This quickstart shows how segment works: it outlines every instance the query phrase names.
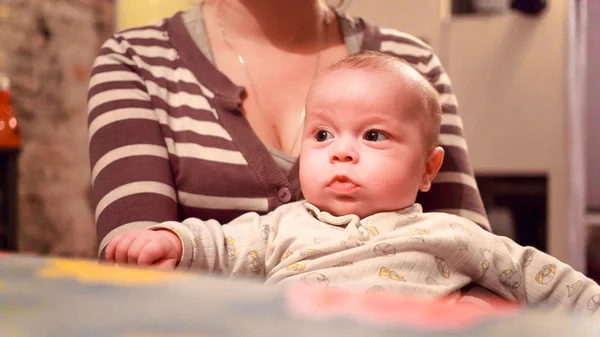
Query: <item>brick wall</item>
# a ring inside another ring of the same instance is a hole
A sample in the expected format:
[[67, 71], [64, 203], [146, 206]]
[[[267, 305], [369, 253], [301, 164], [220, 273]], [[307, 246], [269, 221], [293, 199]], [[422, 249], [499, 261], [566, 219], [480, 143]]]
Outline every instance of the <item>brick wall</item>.
[[71, 256], [94, 256], [97, 244], [90, 201], [89, 165], [87, 152], [86, 115], [86, 97], [89, 74], [95, 55], [100, 45], [112, 31], [113, 5], [111, 0], [0, 0], [5, 6], [0, 15], [0, 71], [8, 73], [12, 80], [13, 103], [23, 131], [23, 143], [19, 166], [19, 218], [20, 234], [19, 242], [21, 250], [47, 254]]

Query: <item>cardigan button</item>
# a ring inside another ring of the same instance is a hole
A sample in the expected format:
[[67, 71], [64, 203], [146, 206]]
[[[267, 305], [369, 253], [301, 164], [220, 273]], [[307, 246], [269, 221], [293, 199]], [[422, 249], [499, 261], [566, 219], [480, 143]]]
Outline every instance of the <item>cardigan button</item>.
[[292, 194], [289, 188], [285, 187], [281, 187], [283, 188], [279, 188], [277, 192], [277, 196], [278, 200], [282, 203], [286, 203], [290, 202], [292, 198]]

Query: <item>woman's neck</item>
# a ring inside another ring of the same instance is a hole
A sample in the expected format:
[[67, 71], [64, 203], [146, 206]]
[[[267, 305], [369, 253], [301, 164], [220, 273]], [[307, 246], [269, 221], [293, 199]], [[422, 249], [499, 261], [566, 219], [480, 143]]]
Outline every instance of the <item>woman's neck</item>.
[[207, 15], [213, 15], [231, 38], [248, 40], [260, 44], [266, 42], [283, 49], [298, 49], [311, 48], [320, 43], [324, 30], [324, 21], [333, 19], [333, 13], [319, 0], [215, 0], [206, 2]]

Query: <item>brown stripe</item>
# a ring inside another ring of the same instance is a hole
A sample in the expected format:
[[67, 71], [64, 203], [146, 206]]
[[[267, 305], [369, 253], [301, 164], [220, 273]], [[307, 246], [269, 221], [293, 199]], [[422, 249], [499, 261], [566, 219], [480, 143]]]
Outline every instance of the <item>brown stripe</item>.
[[124, 49], [121, 51], [112, 49], [108, 47], [102, 47], [98, 53], [98, 56], [103, 56], [108, 57], [116, 55], [132, 60], [133, 56], [139, 57], [143, 62], [151, 66], [162, 66], [174, 70], [178, 68], [178, 62], [175, 60], [170, 60], [164, 57], [159, 56], [157, 57], [150, 57], [141, 55], [136, 52], [133, 48], [120, 46]]
[[97, 131], [91, 141], [90, 148], [90, 159], [92, 167], [101, 156], [112, 150], [123, 146], [135, 144], [147, 144], [165, 146], [164, 136], [160, 126], [156, 121], [139, 119], [133, 120], [124, 120], [106, 126]]
[[167, 49], [173, 49], [172, 44], [167, 40], [163, 40], [152, 38], [134, 37], [130, 37], [126, 39], [121, 39], [121, 41], [127, 41], [128, 44], [135, 48], [136, 46], [149, 47], [159, 47]]
[[[170, 105], [161, 97], [153, 95], [151, 96], [153, 107], [164, 110], [169, 112], [169, 115], [176, 117], [183, 117], [185, 116], [190, 117], [194, 115], [192, 112], [196, 111], [196, 114], [200, 114], [204, 115], [202, 118], [203, 120], [215, 120], [215, 115], [212, 111], [192, 108], [188, 106], [184, 105], [179, 107], [175, 107]], [[214, 107], [214, 103], [208, 98], [208, 106], [215, 108]], [[203, 99], [201, 96], [196, 99]], [[207, 118], [212, 115], [212, 119]]]
[[456, 105], [452, 104], [442, 104], [442, 109], [443, 113], [453, 114], [457, 114], [458, 113]]
[[438, 93], [443, 94], [452, 94], [453, 92], [453, 90], [451, 86], [444, 84], [438, 84], [434, 86], [436, 90]]
[[442, 67], [435, 67], [427, 73], [422, 73], [422, 75], [426, 78], [434, 85], [439, 79], [442, 74], [444, 74]]
[[358, 19], [357, 26], [359, 32], [361, 27], [363, 30], [363, 39], [361, 47], [361, 51], [365, 51], [370, 50], [380, 51], [381, 47], [381, 42], [382, 38], [381, 35], [380, 30], [377, 26], [369, 24], [362, 19]]
[[[140, 80], [149, 81], [154, 83], [158, 86], [167, 90], [171, 93], [175, 93], [184, 92], [193, 95], [197, 95], [204, 96], [202, 91], [198, 84], [181, 81], [172, 81], [166, 78], [159, 78], [154, 76], [148, 71], [146, 69], [128, 66], [123, 64], [117, 65], [103, 65], [95, 67], [92, 71], [92, 75], [94, 75], [116, 71], [126, 71], [132, 73], [136, 73], [140, 78]], [[107, 86], [105, 90], [116, 89], [110, 86], [114, 83], [129, 82], [121, 80], [119, 78], [115, 78], [110, 82], [102, 83]], [[97, 85], [90, 89], [92, 95], [103, 90], [95, 88], [99, 85]], [[139, 83], [138, 84], [146, 91], [146, 87]]]
[[144, 84], [136, 81], [132, 81], [114, 80], [115, 81], [100, 83], [92, 87], [88, 92], [89, 97], [91, 98], [100, 93], [111, 90], [128, 89], [135, 89], [140, 90], [144, 92], [148, 92]]
[[98, 116], [111, 111], [119, 109], [130, 108], [142, 108], [150, 110], [153, 110], [151, 102], [137, 99], [129, 99], [125, 100], [109, 100], [96, 106], [93, 110], [89, 112], [88, 119], [88, 125]]
[[161, 56], [154, 57], [150, 57], [138, 54], [135, 50], [131, 48], [127, 48], [126, 52], [139, 58], [145, 63], [150, 66], [158, 66], [168, 68], [172, 70], [175, 70], [180, 67], [180, 63], [176, 60], [171, 60]]
[[161, 124], [164, 133], [171, 136], [172, 139], [177, 143], [191, 143], [200, 145], [206, 147], [216, 148], [221, 149], [234, 151], [238, 151], [238, 149], [232, 141], [223, 138], [212, 136], [207, 135], [203, 135], [189, 131], [173, 132], [168, 125]]
[[449, 134], [458, 136], [463, 137], [463, 129], [459, 127], [452, 125], [442, 125], [440, 129], [440, 133], [443, 134]]
[[98, 65], [93, 68], [91, 74], [92, 78], [95, 75], [105, 73], [116, 71], [125, 71], [130, 72], [137, 71], [137, 67], [132, 67], [132, 66], [121, 63], [119, 64], [112, 64]]
[[198, 84], [194, 83], [185, 82], [180, 80], [175, 82], [165, 78], [159, 78], [154, 76], [148, 71], [140, 67], [139, 72], [145, 81], [155, 82], [159, 87], [163, 88], [168, 89], [169, 93], [177, 93], [184, 92], [193, 95], [197, 95], [205, 97], [202, 90]]
[[458, 147], [448, 146], [441, 146], [445, 149], [445, 154], [442, 166], [439, 172], [459, 172], [468, 174], [473, 176], [473, 172], [470, 167], [468, 153], [463, 149]]
[[121, 39], [111, 39], [116, 43], [118, 47], [123, 48], [122, 50], [117, 50], [113, 49], [106, 44], [101, 47], [97, 54], [97, 56], [105, 56], [116, 55], [131, 59], [130, 55], [127, 55], [125, 52], [126, 48], [121, 45], [122, 42], [127, 40]]
[[397, 57], [404, 60], [410, 64], [411, 64], [415, 66], [419, 64], [427, 64], [431, 57], [429, 56], [419, 56], [404, 54], [397, 54], [389, 51], [385, 51], [384, 54]]
[[432, 184], [431, 191], [424, 193], [418, 193], [417, 202], [421, 203], [425, 212], [430, 212], [442, 209], [463, 209], [472, 211], [480, 214], [486, 217], [486, 213], [480, 196], [477, 190], [463, 184], [446, 182]]
[[154, 156], [137, 156], [120, 159], [114, 162], [109, 165], [99, 173], [94, 183], [93, 194], [94, 201], [97, 202], [101, 199], [108, 193], [118, 187], [132, 182], [145, 181], [150, 181], [163, 183], [172, 186], [174, 185], [174, 174], [171, 168], [169, 161], [166, 159]]
[[[163, 100], [153, 95], [153, 102], [136, 99], [120, 100], [110, 100], [99, 105], [91, 111], [88, 117], [88, 122], [91, 123], [95, 118], [104, 113], [118, 109], [131, 108], [144, 108], [149, 110], [160, 109], [167, 112], [172, 117], [187, 117], [201, 121], [216, 121], [214, 113], [212, 111], [192, 108], [185, 105], [178, 107], [173, 107]], [[213, 104], [211, 100], [208, 101], [209, 106]]]
[[[182, 117], [187, 117], [191, 118], [195, 120], [204, 121], [216, 121], [215, 114], [213, 111], [206, 110], [202, 109], [198, 109], [183, 105], [179, 107], [172, 107], [165, 101], [153, 95], [152, 105], [153, 103], [154, 108], [163, 110], [168, 112], [169, 116], [177, 118]], [[212, 99], [208, 99], [208, 104], [211, 108], [215, 108], [215, 104]], [[198, 99], [203, 99], [199, 97]]]
[[157, 222], [172, 221], [180, 221], [178, 214], [177, 205], [173, 200], [166, 196], [158, 194], [148, 193], [142, 193], [122, 198], [106, 207], [98, 219], [96, 227], [99, 240], [103, 240], [104, 236], [114, 229], [122, 225], [133, 222], [142, 221], [153, 221]]
[[380, 30], [381, 36], [381, 41], [384, 42], [391, 41], [399, 43], [397, 44], [402, 44], [414, 46], [426, 51], [431, 51], [431, 48], [423, 42], [420, 42], [416, 37], [412, 39], [390, 35], [383, 34]]
[[[236, 165], [212, 162], [191, 158], [172, 158], [173, 161], [177, 162], [178, 169], [178, 173], [176, 177], [177, 184], [183, 192], [213, 196], [228, 197], [267, 197], [268, 193], [262, 189], [256, 180], [256, 176], [252, 170], [247, 166]], [[270, 195], [275, 195], [277, 191], [271, 191]]]
[[[102, 56], [119, 55], [126, 58], [130, 59], [134, 56], [138, 57], [145, 63], [149, 65], [162, 66], [167, 67], [174, 70], [178, 67], [178, 60], [171, 60], [163, 56], [148, 56], [139, 54], [136, 50], [134, 46], [124, 45], [124, 43], [129, 41], [121, 37], [114, 40], [118, 43], [118, 46], [122, 49], [118, 50], [113, 49], [107, 45], [105, 45], [98, 51], [98, 56]], [[172, 52], [173, 50], [171, 46], [171, 50], [165, 50], [165, 52], [168, 51]]]

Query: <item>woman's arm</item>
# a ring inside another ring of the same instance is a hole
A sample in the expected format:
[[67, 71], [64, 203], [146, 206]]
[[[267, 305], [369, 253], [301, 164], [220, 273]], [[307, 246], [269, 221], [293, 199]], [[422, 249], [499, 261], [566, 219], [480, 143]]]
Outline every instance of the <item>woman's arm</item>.
[[126, 230], [136, 228], [145, 228], [151, 225], [166, 221], [178, 220], [176, 192], [165, 139], [159, 120], [153, 108], [150, 96], [140, 74], [140, 69], [134, 60], [136, 59], [129, 42], [116, 34], [103, 45], [95, 61], [89, 87], [88, 102], [88, 114], [89, 152], [92, 171], [92, 190], [96, 224], [98, 237], [101, 242], [99, 250], [100, 259], [104, 258], [103, 251], [111, 237]]
[[491, 230], [470, 162], [466, 141], [464, 137], [462, 121], [457, 111], [457, 101], [449, 78], [436, 55], [431, 50], [429, 56], [416, 64], [416, 68], [432, 83], [439, 94], [443, 107], [443, 114], [439, 140], [440, 145], [445, 149], [445, 155], [443, 164], [433, 183], [431, 190], [418, 196], [418, 200], [426, 211], [446, 212], [464, 217], [478, 224], [486, 230]]

